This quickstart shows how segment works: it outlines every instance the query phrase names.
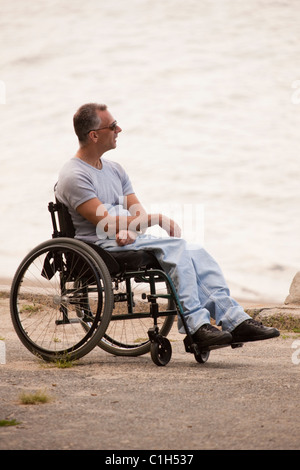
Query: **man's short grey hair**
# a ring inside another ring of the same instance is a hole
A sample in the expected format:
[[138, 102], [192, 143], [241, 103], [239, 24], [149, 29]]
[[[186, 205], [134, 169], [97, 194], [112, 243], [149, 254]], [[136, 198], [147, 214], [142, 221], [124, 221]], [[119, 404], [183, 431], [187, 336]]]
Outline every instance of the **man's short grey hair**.
[[104, 104], [93, 103], [89, 103], [83, 105], [78, 109], [74, 115], [73, 120], [74, 129], [80, 143], [86, 143], [88, 139], [88, 134], [90, 130], [96, 129], [100, 127], [101, 121], [97, 111], [105, 111], [108, 107]]

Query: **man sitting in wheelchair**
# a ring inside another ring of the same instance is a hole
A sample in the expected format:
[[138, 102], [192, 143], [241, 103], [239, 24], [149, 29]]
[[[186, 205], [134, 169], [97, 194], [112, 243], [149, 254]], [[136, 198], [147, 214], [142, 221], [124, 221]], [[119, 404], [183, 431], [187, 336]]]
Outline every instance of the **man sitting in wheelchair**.
[[[56, 189], [56, 198], [68, 208], [76, 232], [75, 237], [87, 242], [92, 242], [111, 252], [125, 250], [145, 250], [153, 253], [164, 271], [169, 275], [175, 286], [181, 303], [186, 324], [194, 340], [202, 349], [209, 346], [269, 339], [280, 335], [279, 330], [267, 327], [252, 319], [231, 296], [221, 271], [215, 260], [200, 246], [190, 246], [181, 236], [180, 229], [176, 222], [161, 214], [147, 214], [134, 192], [130, 179], [120, 164], [103, 158], [104, 153], [116, 147], [118, 135], [122, 130], [108, 110], [106, 105], [90, 103], [80, 107], [73, 117], [74, 129], [79, 141], [79, 148], [75, 156], [65, 164], [60, 173]], [[146, 229], [157, 224], [166, 231], [166, 238], [154, 237], [145, 233]], [[187, 333], [179, 317], [178, 322], [179, 333]], [[211, 324], [211, 317], [215, 320], [217, 327]]]

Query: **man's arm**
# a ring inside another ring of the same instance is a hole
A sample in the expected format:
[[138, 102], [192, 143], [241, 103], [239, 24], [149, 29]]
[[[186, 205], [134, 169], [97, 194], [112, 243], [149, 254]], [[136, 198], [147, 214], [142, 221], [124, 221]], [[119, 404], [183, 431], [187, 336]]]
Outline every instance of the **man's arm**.
[[122, 231], [127, 230], [133, 233], [143, 232], [149, 227], [158, 225], [164, 229], [171, 237], [181, 237], [181, 232], [179, 226], [171, 219], [161, 214], [148, 214], [143, 207], [135, 194], [131, 194], [125, 197], [124, 206], [130, 213], [130, 216], [118, 216], [110, 215], [102, 202], [97, 198], [90, 199], [77, 207], [77, 210], [81, 216], [88, 220], [96, 226], [99, 224], [104, 232], [109, 236], [116, 237]]
[[104, 204], [97, 198], [93, 198], [81, 204], [77, 208], [77, 212], [83, 217], [92, 223], [96, 226], [99, 224], [106, 233], [110, 236], [115, 235], [121, 231], [119, 230], [129, 230], [140, 231], [142, 230], [141, 226], [147, 225], [146, 222], [148, 216], [146, 212], [143, 208], [134, 194], [125, 197], [125, 202], [124, 207], [133, 215], [127, 216], [118, 216], [110, 215]]
[[126, 207], [133, 216], [136, 216], [135, 223], [141, 221], [141, 225], [138, 229], [139, 231], [143, 231], [149, 227], [153, 226], [158, 225], [166, 231], [170, 236], [175, 237], [181, 237], [181, 230], [177, 223], [173, 220], [166, 216], [162, 214], [147, 214], [144, 208], [134, 193], [125, 198]]

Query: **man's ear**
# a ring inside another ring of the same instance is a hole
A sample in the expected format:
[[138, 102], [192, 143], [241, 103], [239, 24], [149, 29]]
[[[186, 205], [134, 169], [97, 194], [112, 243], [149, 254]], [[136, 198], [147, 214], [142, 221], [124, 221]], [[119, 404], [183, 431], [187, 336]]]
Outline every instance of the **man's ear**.
[[94, 131], [90, 131], [89, 136], [93, 142], [97, 142], [99, 138], [98, 134]]

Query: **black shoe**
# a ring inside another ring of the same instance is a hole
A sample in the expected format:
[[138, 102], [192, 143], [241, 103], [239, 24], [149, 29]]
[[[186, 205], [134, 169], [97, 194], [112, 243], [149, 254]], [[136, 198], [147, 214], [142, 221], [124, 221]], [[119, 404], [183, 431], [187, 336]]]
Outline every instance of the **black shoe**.
[[228, 344], [232, 342], [232, 337], [230, 333], [226, 331], [222, 331], [215, 327], [210, 324], [203, 324], [192, 336], [193, 340], [198, 344], [201, 349], [210, 346], [215, 345], [219, 345]]
[[264, 326], [263, 324], [252, 319], [248, 319], [243, 322], [239, 325], [231, 332], [232, 336], [232, 343], [239, 342], [244, 342], [255, 341], [273, 338], [273, 337], [277, 337], [281, 334], [276, 328], [268, 327]]

